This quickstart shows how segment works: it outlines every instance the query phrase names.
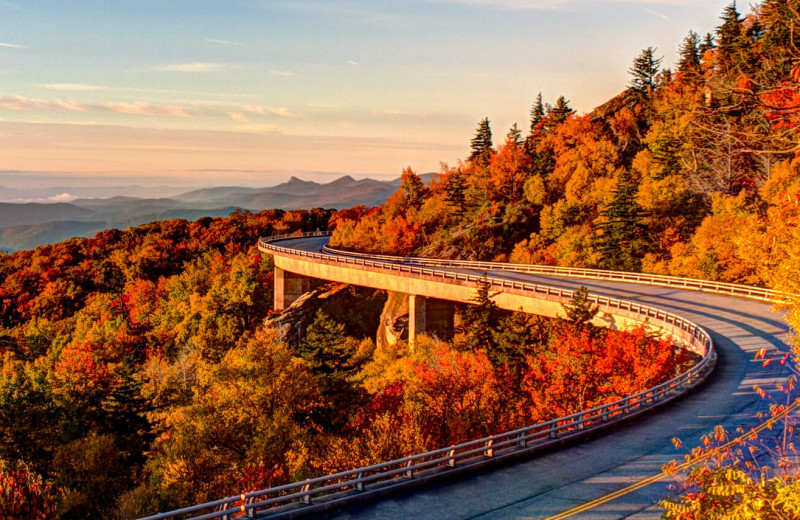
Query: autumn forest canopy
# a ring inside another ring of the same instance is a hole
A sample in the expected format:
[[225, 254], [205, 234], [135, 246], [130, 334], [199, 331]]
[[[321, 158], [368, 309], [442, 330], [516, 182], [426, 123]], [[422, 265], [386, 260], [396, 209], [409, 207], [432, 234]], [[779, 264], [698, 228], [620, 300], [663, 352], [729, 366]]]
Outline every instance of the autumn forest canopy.
[[[480, 286], [471, 304], [458, 306], [458, 326], [449, 338], [422, 337], [412, 350], [406, 342], [376, 343], [376, 322], [387, 300], [386, 292], [329, 285], [316, 290], [327, 295], [304, 320], [301, 334], [290, 337], [264, 323], [274, 323], [272, 258], [255, 247], [259, 236], [332, 229], [331, 245], [360, 252], [503, 261], [637, 271], [758, 285], [800, 294], [800, 1], [764, 0], [744, 16], [733, 3], [721, 14], [720, 25], [707, 34], [688, 32], [672, 69], [649, 47], [633, 59], [625, 91], [589, 114], [577, 115], [563, 96], [548, 104], [540, 96], [533, 101], [529, 120], [496, 138], [488, 118], [479, 121], [467, 158], [443, 168], [428, 186], [409, 168], [403, 172], [400, 188], [381, 207], [232, 213], [229, 217], [155, 222], [0, 257], [0, 515], [33, 518], [138, 517], [164, 510], [387, 460], [558, 417], [630, 395], [676, 376], [696, 361], [693, 355], [641, 328], [624, 332], [601, 329], [589, 324], [593, 309], [579, 294], [563, 320], [502, 311], [494, 307], [488, 287]], [[794, 306], [787, 318], [800, 329], [800, 307]]]

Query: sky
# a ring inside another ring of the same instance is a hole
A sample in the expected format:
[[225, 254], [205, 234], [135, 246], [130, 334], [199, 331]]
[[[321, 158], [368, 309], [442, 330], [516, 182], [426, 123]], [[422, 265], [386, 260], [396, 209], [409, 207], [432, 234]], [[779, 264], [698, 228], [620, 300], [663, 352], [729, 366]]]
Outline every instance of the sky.
[[530, 107], [539, 92], [552, 104], [561, 94], [582, 114], [624, 90], [632, 61], [646, 46], [656, 47], [665, 67], [674, 65], [678, 47], [690, 28], [702, 34], [717, 27], [726, 0], [61, 0], [0, 0], [0, 184], [10, 188], [69, 184], [202, 186], [217, 185], [268, 186], [285, 181], [291, 175], [324, 183], [343, 174], [392, 180], [408, 165], [420, 173], [440, 170], [441, 161], [452, 165], [467, 155], [478, 121], [487, 116], [498, 143], [513, 123], [528, 128]]

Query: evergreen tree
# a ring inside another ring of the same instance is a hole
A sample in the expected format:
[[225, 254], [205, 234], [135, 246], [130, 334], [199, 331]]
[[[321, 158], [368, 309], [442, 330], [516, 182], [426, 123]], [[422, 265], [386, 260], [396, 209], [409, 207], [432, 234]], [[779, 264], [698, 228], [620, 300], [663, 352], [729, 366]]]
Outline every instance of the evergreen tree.
[[453, 208], [453, 212], [456, 217], [460, 219], [464, 214], [466, 210], [466, 198], [465, 194], [467, 187], [463, 174], [460, 170], [456, 170], [449, 173], [446, 178], [444, 187], [445, 191], [445, 201]]
[[713, 37], [711, 33], [706, 33], [705, 37], [698, 47], [698, 51], [701, 59], [706, 52], [714, 48], [715, 46]]
[[531, 133], [532, 133], [538, 130], [545, 116], [545, 108], [542, 100], [542, 96], [541, 91], [537, 96], [536, 100], [533, 105], [530, 112], [531, 120], [530, 129]]
[[635, 271], [639, 269], [646, 249], [647, 241], [647, 230], [642, 223], [644, 213], [637, 201], [638, 185], [627, 171], [620, 177], [612, 195], [612, 199], [600, 214], [601, 220], [599, 227], [601, 234], [599, 241], [602, 267], [607, 269], [629, 271]]
[[516, 379], [521, 378], [523, 374], [521, 369], [525, 366], [527, 356], [536, 356], [546, 349], [551, 334], [551, 321], [543, 317], [522, 312], [515, 312], [502, 319], [494, 334], [495, 348], [487, 354], [495, 367], [504, 366], [508, 368], [512, 376]]
[[547, 106], [547, 114], [550, 120], [553, 122], [554, 126], [566, 120], [574, 111], [569, 105], [569, 101], [563, 96], [559, 96], [554, 107]]
[[519, 146], [523, 145], [523, 140], [521, 131], [518, 127], [516, 121], [509, 130], [507, 134], [507, 139], [511, 139]]
[[311, 417], [315, 422], [332, 431], [339, 431], [349, 420], [349, 410], [356, 406], [364, 396], [362, 391], [349, 380], [359, 367], [354, 365], [352, 361], [357, 346], [351, 339], [346, 337], [343, 325], [332, 320], [322, 309], [318, 310], [299, 347], [299, 355], [306, 360], [311, 368], [315, 382], [320, 394], [319, 405]]
[[490, 126], [490, 122], [487, 117], [480, 121], [476, 131], [476, 135], [471, 141], [471, 146], [472, 152], [468, 160], [472, 161], [482, 166], [486, 166], [493, 152], [492, 134]]
[[694, 81], [699, 78], [701, 72], [700, 51], [700, 37], [696, 32], [690, 31], [688, 35], [684, 38], [679, 51], [679, 57], [678, 70], [684, 77], [690, 81]]
[[656, 87], [656, 76], [658, 75], [662, 58], [655, 58], [655, 50], [652, 46], [642, 51], [640, 55], [635, 59], [632, 67], [629, 72], [633, 78], [629, 84], [630, 88], [642, 96], [648, 97]]
[[471, 304], [466, 307], [462, 314], [461, 330], [467, 334], [473, 348], [484, 348], [491, 352], [494, 348], [494, 332], [497, 327], [496, 313], [497, 305], [492, 299], [491, 284], [488, 280], [485, 272], [478, 284], [475, 296], [470, 300]]
[[570, 304], [561, 304], [566, 314], [566, 318], [575, 329], [582, 329], [590, 326], [589, 322], [596, 316], [599, 311], [599, 306], [592, 303], [588, 295], [588, 289], [584, 285], [574, 291]]
[[341, 372], [350, 356], [345, 347], [345, 340], [344, 325], [334, 322], [323, 310], [318, 310], [312, 323], [308, 328], [299, 348], [300, 356], [307, 360], [315, 373], [327, 376]]
[[724, 9], [721, 17], [722, 25], [717, 28], [718, 42], [717, 46], [719, 62], [724, 72], [728, 71], [735, 67], [739, 59], [739, 56], [745, 45], [746, 36], [743, 30], [743, 20], [738, 12], [736, 8], [736, 2], [734, 1]]

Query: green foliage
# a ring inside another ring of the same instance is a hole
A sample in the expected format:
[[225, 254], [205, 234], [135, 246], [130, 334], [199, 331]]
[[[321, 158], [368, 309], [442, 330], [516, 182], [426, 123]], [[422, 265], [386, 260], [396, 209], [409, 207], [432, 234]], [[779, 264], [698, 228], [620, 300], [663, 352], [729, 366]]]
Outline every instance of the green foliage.
[[490, 126], [490, 122], [488, 118], [484, 118], [479, 123], [475, 136], [471, 142], [471, 154], [468, 160], [474, 162], [479, 165], [483, 166], [487, 165], [491, 156], [494, 151], [492, 139], [492, 134]]
[[653, 92], [656, 86], [656, 77], [660, 70], [662, 58], [655, 58], [655, 49], [652, 47], [648, 47], [642, 51], [640, 55], [635, 60], [629, 72], [632, 77], [629, 87], [642, 96], [648, 96]]
[[496, 315], [497, 305], [492, 299], [491, 288], [492, 286], [485, 273], [478, 283], [474, 297], [470, 300], [471, 304], [465, 307], [460, 317], [461, 321], [459, 328], [466, 334], [473, 349], [479, 348], [493, 351], [495, 346], [494, 335], [497, 325]]
[[566, 318], [573, 328], [578, 329], [586, 329], [599, 311], [599, 305], [593, 304], [589, 296], [587, 287], [582, 286], [574, 291], [570, 304], [561, 304], [566, 314]]
[[679, 51], [678, 71], [692, 81], [697, 81], [701, 73], [701, 66], [700, 37], [696, 32], [690, 31], [681, 44]]
[[530, 132], [532, 133], [538, 131], [545, 117], [545, 108], [543, 103], [541, 91], [537, 96], [537, 97], [530, 111]]
[[601, 267], [612, 270], [629, 271], [638, 271], [641, 267], [641, 260], [647, 252], [649, 230], [643, 224], [645, 214], [637, 200], [638, 186], [630, 175], [624, 174], [619, 179], [611, 195], [611, 199], [600, 213], [601, 222], [598, 227], [601, 234], [599, 241], [599, 248], [601, 255]]

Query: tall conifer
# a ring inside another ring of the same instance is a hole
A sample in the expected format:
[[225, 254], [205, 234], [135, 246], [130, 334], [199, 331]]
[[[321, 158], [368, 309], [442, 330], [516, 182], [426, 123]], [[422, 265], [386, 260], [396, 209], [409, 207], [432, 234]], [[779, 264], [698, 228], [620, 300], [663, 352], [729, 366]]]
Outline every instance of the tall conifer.
[[639, 269], [647, 246], [647, 229], [642, 223], [644, 212], [637, 201], [638, 185], [629, 172], [625, 171], [620, 177], [613, 192], [612, 199], [599, 214], [601, 219], [599, 227], [601, 234], [599, 241], [602, 267], [608, 269], [628, 271], [635, 271]]
[[468, 160], [478, 163], [482, 166], [487, 165], [493, 151], [492, 134], [490, 126], [490, 122], [487, 117], [480, 121], [476, 131], [476, 135], [471, 141], [471, 146], [472, 152]]
[[642, 51], [640, 55], [635, 59], [633, 65], [629, 71], [632, 77], [629, 87], [642, 96], [649, 96], [656, 87], [656, 76], [658, 75], [662, 58], [656, 58], [655, 53], [656, 49], [652, 47], [648, 47]]
[[543, 120], [545, 116], [545, 108], [543, 103], [541, 91], [537, 96], [536, 100], [533, 105], [530, 112], [531, 120], [530, 131], [532, 133], [539, 129], [539, 127]]
[[678, 71], [687, 79], [692, 81], [698, 78], [701, 71], [700, 37], [695, 31], [690, 31], [683, 41], [679, 50], [679, 54]]

